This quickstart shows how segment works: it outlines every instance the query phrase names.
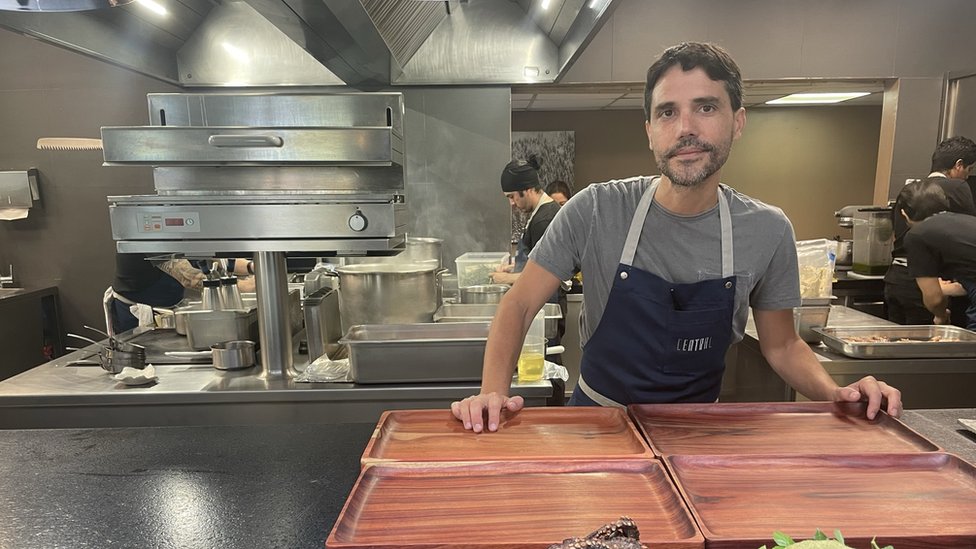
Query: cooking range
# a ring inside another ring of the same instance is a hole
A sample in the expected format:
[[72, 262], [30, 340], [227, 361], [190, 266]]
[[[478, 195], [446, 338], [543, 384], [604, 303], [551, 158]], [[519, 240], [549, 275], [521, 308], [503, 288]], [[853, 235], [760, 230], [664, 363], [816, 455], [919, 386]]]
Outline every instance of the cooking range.
[[149, 126], [101, 128], [105, 166], [152, 166], [155, 195], [108, 196], [113, 237], [120, 253], [175, 254], [188, 257], [253, 256], [257, 268], [258, 317], [265, 376], [287, 377], [291, 369], [291, 343], [288, 322], [285, 256], [390, 255], [403, 251], [405, 239], [403, 100], [400, 93], [182, 93], [148, 95]]

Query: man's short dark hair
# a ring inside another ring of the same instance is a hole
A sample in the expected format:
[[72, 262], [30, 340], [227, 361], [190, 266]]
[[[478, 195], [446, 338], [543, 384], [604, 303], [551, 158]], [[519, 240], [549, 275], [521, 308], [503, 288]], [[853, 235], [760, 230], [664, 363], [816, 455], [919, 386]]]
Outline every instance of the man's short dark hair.
[[932, 161], [931, 172], [945, 172], [951, 169], [958, 160], [962, 160], [963, 166], [969, 166], [976, 163], [976, 143], [970, 139], [962, 136], [955, 136], [942, 141], [937, 146], [932, 156]]
[[897, 198], [896, 202], [912, 222], [919, 222], [935, 214], [949, 209], [949, 200], [940, 185], [931, 179], [917, 180], [904, 186]]
[[714, 44], [695, 42], [685, 42], [669, 48], [648, 68], [644, 93], [644, 103], [645, 119], [650, 121], [650, 105], [652, 92], [657, 82], [663, 73], [675, 65], [680, 64], [683, 71], [689, 71], [700, 66], [713, 81], [723, 81], [728, 93], [733, 111], [737, 111], [742, 105], [742, 80], [740, 71], [737, 65], [730, 55], [722, 48]]

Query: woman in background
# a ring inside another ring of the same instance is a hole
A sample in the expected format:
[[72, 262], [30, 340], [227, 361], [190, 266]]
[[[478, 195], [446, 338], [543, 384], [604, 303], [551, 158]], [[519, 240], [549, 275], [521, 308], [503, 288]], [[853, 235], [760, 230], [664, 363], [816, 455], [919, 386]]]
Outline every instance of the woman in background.
[[569, 199], [572, 195], [572, 189], [569, 184], [561, 180], [554, 180], [548, 184], [545, 191], [551, 198], [561, 206], [563, 206]]

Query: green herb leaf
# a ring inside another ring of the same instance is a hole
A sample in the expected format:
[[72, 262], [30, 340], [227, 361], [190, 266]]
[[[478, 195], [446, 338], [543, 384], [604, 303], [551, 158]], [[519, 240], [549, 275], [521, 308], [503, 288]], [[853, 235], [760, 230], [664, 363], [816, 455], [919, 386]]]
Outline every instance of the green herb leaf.
[[834, 531], [834, 535], [835, 539], [843, 544], [846, 544], [844, 539], [839, 529], [835, 529]]
[[812, 539], [815, 540], [828, 540], [828, 537], [818, 528], [815, 532]]
[[776, 543], [776, 547], [787, 547], [795, 543], [793, 539], [789, 536], [782, 532], [777, 531], [773, 533], [773, 539]]

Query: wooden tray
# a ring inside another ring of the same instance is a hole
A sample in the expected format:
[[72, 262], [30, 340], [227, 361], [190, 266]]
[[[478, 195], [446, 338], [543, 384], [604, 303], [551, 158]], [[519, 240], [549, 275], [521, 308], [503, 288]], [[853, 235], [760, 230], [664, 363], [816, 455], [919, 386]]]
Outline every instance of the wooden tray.
[[934, 453], [798, 456], [667, 456], [665, 461], [704, 535], [708, 549], [755, 549], [763, 544], [771, 545], [773, 531], [782, 531], [798, 540], [810, 538], [818, 527], [828, 534], [839, 528], [851, 547], [868, 547], [874, 535], [880, 546], [891, 544], [897, 549], [920, 549], [976, 547], [976, 468], [951, 454]]
[[615, 408], [580, 407], [556, 407], [552, 408], [528, 408], [508, 417], [504, 415], [498, 432], [476, 434], [465, 429], [449, 410], [408, 410], [384, 412], [363, 454], [362, 463], [385, 461], [470, 461], [560, 459], [653, 459], [653, 454], [624, 410]]
[[940, 451], [939, 447], [891, 416], [881, 413], [873, 420], [866, 419], [866, 403], [837, 404], [828, 402], [774, 403], [645, 404], [629, 406], [629, 411], [656, 455], [811, 454], [906, 453]]
[[652, 548], [704, 548], [704, 540], [659, 460], [618, 460], [605, 462], [555, 461], [471, 463], [392, 463], [367, 465], [362, 471], [325, 545], [331, 548], [433, 548], [460, 547], [476, 549], [543, 548], [569, 537], [583, 536], [621, 516], [630, 516], [638, 526], [642, 543]]

